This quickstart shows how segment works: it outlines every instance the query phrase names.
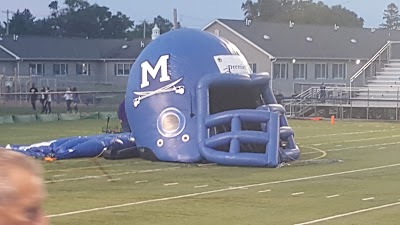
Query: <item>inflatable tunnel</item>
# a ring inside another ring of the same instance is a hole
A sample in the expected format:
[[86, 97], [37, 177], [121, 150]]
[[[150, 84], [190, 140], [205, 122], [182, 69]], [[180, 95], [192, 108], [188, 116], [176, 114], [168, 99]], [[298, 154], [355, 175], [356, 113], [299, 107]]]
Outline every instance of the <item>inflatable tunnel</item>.
[[144, 49], [136, 60], [131, 70], [128, 82], [125, 105], [129, 123], [137, 144], [155, 158], [161, 161], [178, 162], [200, 162], [204, 161], [233, 166], [250, 166], [277, 167], [280, 163], [299, 159], [300, 152], [294, 141], [294, 132], [288, 125], [283, 107], [277, 103], [272, 91], [270, 74], [265, 73], [253, 74], [244, 56], [236, 46], [227, 40], [206, 32], [190, 29], [179, 29], [162, 35], [153, 41]]
[[138, 156], [148, 159], [169, 162], [182, 162], [187, 163], [210, 162], [230, 166], [276, 167], [281, 163], [296, 160], [300, 157], [300, 151], [295, 142], [293, 130], [289, 127], [284, 108], [277, 103], [272, 90], [270, 74], [264, 73], [253, 73], [245, 57], [235, 45], [223, 38], [204, 31], [192, 29], [180, 29], [165, 33], [146, 46], [134, 63], [131, 69], [126, 90], [125, 109], [132, 134], [105, 134], [94, 136], [65, 138], [51, 141], [41, 145], [29, 146], [10, 146], [16, 150], [31, 154], [42, 155], [54, 154], [57, 159], [84, 157], [93, 157], [103, 152], [115, 138], [134, 138], [135, 142], [131, 142], [141, 150], [135, 153], [113, 151], [120, 146], [130, 147], [121, 142], [115, 143], [106, 156], [113, 159], [128, 155], [133, 157]]

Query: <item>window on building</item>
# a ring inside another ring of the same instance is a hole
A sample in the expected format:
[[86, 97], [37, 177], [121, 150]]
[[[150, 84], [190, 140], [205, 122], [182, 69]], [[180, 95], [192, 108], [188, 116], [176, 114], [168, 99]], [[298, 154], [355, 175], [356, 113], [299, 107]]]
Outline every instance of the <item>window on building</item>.
[[328, 77], [328, 64], [315, 64], [315, 78], [318, 79], [327, 79]]
[[255, 63], [249, 63], [249, 65], [253, 73], [257, 73], [257, 64]]
[[332, 75], [333, 79], [344, 79], [346, 74], [346, 64], [342, 63], [344, 64], [333, 64], [332, 67]]
[[118, 76], [124, 76], [129, 75], [130, 70], [132, 66], [132, 64], [115, 64], [114, 67], [114, 74]]
[[273, 78], [276, 79], [287, 79], [288, 69], [288, 64], [283, 64], [276, 63], [278, 64], [273, 64]]
[[29, 64], [29, 74], [32, 75], [44, 75], [45, 68], [44, 64]]
[[307, 66], [306, 64], [302, 64], [296, 63], [294, 64], [293, 65], [293, 78], [296, 79], [306, 79], [307, 77]]
[[67, 75], [68, 73], [68, 64], [62, 63], [58, 64], [53, 64], [53, 74], [56, 75]]
[[81, 64], [76, 64], [76, 74], [79, 75], [90, 75], [90, 64], [86, 63], [79, 63]]

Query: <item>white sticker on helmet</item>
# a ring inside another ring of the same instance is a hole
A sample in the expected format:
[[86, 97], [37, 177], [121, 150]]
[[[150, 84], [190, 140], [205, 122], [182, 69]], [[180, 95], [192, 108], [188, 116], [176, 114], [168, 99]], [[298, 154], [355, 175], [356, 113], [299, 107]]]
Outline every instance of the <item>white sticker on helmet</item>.
[[252, 73], [250, 67], [246, 61], [242, 56], [238, 55], [217, 55], [219, 56], [214, 56], [214, 59], [221, 73], [229, 73], [245, 75]]

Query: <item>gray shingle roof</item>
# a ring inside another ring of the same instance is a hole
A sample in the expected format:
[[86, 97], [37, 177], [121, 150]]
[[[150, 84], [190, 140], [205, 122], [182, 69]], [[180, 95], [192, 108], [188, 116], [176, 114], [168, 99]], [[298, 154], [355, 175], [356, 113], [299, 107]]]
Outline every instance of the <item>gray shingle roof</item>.
[[[125, 59], [129, 60], [136, 59], [142, 50], [141, 44], [142, 40], [134, 40], [128, 41], [121, 39], [93, 39], [58, 37], [23, 36], [19, 36], [17, 40], [14, 40], [12, 36], [7, 37], [3, 37], [0, 44], [1, 45], [18, 56], [22, 59], [33, 59], [37, 60], [44, 59], [48, 60], [50, 59], [55, 60], [59, 59], [68, 60], [76, 60], [83, 59], [87, 60], [118, 59]], [[0, 49], [0, 59], [9, 58], [9, 55]], [[144, 43], [148, 43], [150, 41], [145, 39]], [[122, 48], [125, 44], [127, 48]]]
[[14, 60], [15, 58], [11, 55], [4, 51], [0, 48], [0, 60]]
[[[400, 31], [391, 31], [383, 29], [377, 29], [373, 33], [371, 29], [363, 28], [358, 28], [340, 27], [336, 32], [333, 26], [299, 25], [295, 24], [293, 28], [289, 28], [289, 24], [279, 23], [261, 22], [257, 21], [251, 22], [249, 26], [242, 20], [236, 20], [218, 19], [218, 21], [226, 25], [276, 58], [307, 58], [346, 59], [352, 59], [356, 58], [367, 59], [371, 58], [388, 40], [400, 40]], [[312, 41], [306, 41], [307, 37], [312, 38]], [[264, 38], [265, 34], [269, 36], [269, 40]], [[352, 39], [356, 40], [356, 44], [351, 42]]]

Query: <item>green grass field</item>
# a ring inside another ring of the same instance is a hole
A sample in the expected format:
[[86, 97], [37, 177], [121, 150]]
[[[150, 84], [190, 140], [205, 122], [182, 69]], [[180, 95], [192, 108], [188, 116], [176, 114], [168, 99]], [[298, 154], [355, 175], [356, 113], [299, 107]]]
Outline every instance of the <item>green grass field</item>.
[[[346, 122], [338, 121], [334, 126], [326, 121], [293, 121], [289, 123], [295, 129], [296, 140], [302, 151], [301, 161], [275, 169], [264, 168], [227, 167], [215, 165], [180, 164], [174, 163], [152, 162], [136, 159], [116, 161], [108, 161], [101, 158], [58, 161], [43, 164], [45, 168], [45, 177], [48, 193], [46, 204], [46, 212], [54, 225], [84, 224], [93, 225], [107, 224], [111, 225], [152, 224], [238, 224], [261, 225], [325, 224], [329, 225], [350, 224], [370, 225], [383, 224], [399, 224], [400, 218], [400, 127], [400, 123], [356, 122]], [[0, 125], [0, 145], [11, 143], [25, 144], [48, 140], [59, 137], [100, 133], [106, 121], [98, 120], [84, 120], [43, 123]], [[112, 181], [98, 166], [98, 162]]]

